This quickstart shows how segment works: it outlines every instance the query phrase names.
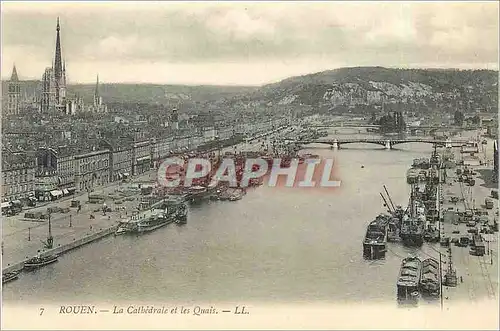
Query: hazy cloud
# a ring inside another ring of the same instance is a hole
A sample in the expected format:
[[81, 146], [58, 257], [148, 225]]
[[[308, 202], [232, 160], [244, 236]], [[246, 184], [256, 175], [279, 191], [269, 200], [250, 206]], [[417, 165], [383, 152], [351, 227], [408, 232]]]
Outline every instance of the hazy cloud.
[[354, 3], [329, 2], [313, 3], [176, 3], [172, 2], [135, 4], [131, 2], [109, 3], [8, 3], [2, 2], [2, 77], [7, 77], [14, 62], [23, 78], [39, 78], [54, 56], [56, 16], [61, 17], [63, 55], [67, 61], [70, 81], [87, 82], [93, 81], [98, 71], [103, 81], [142, 81], [176, 83], [257, 84], [273, 81], [287, 76], [343, 66], [374, 65], [403, 67], [410, 66], [421, 66], [497, 68], [498, 54], [498, 6], [497, 2], [445, 3], [358, 2]]

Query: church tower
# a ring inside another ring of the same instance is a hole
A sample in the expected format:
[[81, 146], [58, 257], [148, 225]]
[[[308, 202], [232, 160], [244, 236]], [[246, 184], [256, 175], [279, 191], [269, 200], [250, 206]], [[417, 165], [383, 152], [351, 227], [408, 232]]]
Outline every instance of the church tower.
[[179, 130], [179, 123], [178, 110], [177, 108], [173, 108], [171, 116], [172, 128], [175, 130]]
[[107, 106], [103, 103], [102, 98], [100, 94], [100, 90], [99, 75], [97, 75], [96, 83], [95, 87], [93, 100], [93, 104], [89, 109], [90, 111], [98, 113], [103, 113], [107, 112]]
[[8, 96], [7, 115], [17, 115], [19, 114], [21, 95], [20, 83], [18, 77], [16, 67], [14, 64], [11, 77], [8, 83]]
[[96, 108], [96, 109], [100, 107], [102, 102], [102, 100], [99, 93], [99, 75], [97, 75], [96, 86], [95, 85], [94, 98], [94, 105]]
[[44, 113], [55, 111], [63, 113], [67, 113], [66, 100], [66, 69], [62, 59], [60, 31], [60, 27], [59, 18], [57, 18], [56, 35], [56, 43], [54, 61], [51, 67], [46, 68], [41, 81], [41, 88], [40, 111]]
[[59, 18], [57, 18], [56, 35], [56, 41], [54, 67], [53, 66], [54, 73], [56, 106], [57, 109], [65, 113], [66, 89], [66, 80], [65, 63], [63, 67], [61, 47], [60, 34], [60, 27]]

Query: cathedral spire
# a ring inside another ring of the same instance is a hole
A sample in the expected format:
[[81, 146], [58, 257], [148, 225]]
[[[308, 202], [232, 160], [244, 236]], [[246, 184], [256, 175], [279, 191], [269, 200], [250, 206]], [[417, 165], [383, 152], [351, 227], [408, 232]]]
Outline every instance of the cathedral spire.
[[60, 30], [59, 17], [57, 18], [56, 37], [56, 47], [55, 52], [54, 71], [54, 75], [57, 82], [59, 82], [62, 77], [63, 68], [62, 67], [61, 45], [60, 40]]
[[12, 74], [10, 80], [11, 81], [15, 82], [19, 81], [17, 72], [15, 64], [13, 66]]

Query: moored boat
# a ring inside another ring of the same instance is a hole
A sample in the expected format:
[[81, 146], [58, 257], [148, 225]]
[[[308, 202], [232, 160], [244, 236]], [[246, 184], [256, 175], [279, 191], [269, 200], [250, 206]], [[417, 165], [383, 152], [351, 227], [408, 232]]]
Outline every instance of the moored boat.
[[425, 212], [425, 208], [423, 203], [415, 199], [416, 193], [416, 187], [413, 185], [408, 208], [408, 212], [404, 215], [402, 220], [400, 232], [400, 236], [403, 242], [407, 246], [422, 246], [424, 239], [424, 232], [426, 220]]
[[8, 272], [2, 275], [2, 284], [4, 284], [13, 280], [17, 279], [20, 273], [20, 270], [16, 270], [18, 271]]
[[404, 258], [401, 265], [399, 274], [397, 282], [397, 296], [398, 302], [403, 303], [417, 303], [420, 294], [419, 289], [420, 279], [422, 267], [422, 262], [418, 257], [414, 256], [409, 256], [411, 257]]
[[414, 169], [409, 169], [406, 176], [407, 176], [407, 183], [410, 184], [414, 184], [418, 182], [418, 171]]
[[375, 220], [371, 221], [368, 226], [363, 243], [363, 255], [365, 259], [379, 259], [384, 258], [387, 250], [386, 246], [387, 242], [387, 227], [391, 216], [382, 214], [376, 217]]
[[115, 236], [128, 233], [137, 233], [139, 234], [152, 231], [171, 223], [175, 222], [179, 224], [183, 224], [187, 223], [187, 211], [186, 204], [183, 197], [169, 195], [160, 201], [150, 206], [150, 209], [134, 213], [134, 214], [127, 219], [121, 220], [115, 233]]
[[173, 222], [182, 223], [187, 223], [187, 209], [185, 204], [183, 201], [176, 199], [165, 199], [150, 210], [140, 215], [135, 231], [135, 232], [140, 233], [150, 232]]
[[175, 218], [168, 218], [166, 215], [166, 211], [159, 209], [154, 209], [149, 211], [143, 215], [144, 219], [139, 220], [137, 223], [137, 227], [136, 231], [139, 233], [149, 232], [166, 225], [175, 221]]
[[426, 217], [421, 215], [417, 217], [413, 217], [409, 215], [404, 215], [402, 224], [400, 234], [402, 240], [405, 245], [410, 246], [422, 246], [424, 240], [423, 235], [424, 237], [424, 228], [425, 224], [421, 217]]
[[217, 190], [217, 186], [215, 185], [210, 185], [206, 186], [195, 186], [189, 189], [185, 197], [187, 201], [194, 203], [210, 198], [213, 194], [215, 194]]
[[118, 227], [114, 234], [116, 236], [135, 231], [137, 227], [137, 221], [133, 219], [135, 218], [133, 217], [129, 218], [131, 219], [124, 219], [120, 220]]
[[430, 258], [423, 261], [422, 264], [420, 283], [420, 289], [421, 293], [425, 296], [436, 297], [440, 295], [440, 290], [441, 282], [440, 275], [439, 264], [434, 258]]
[[40, 256], [34, 257], [30, 259], [24, 263], [24, 268], [28, 270], [33, 270], [49, 264], [54, 263], [58, 261], [58, 255], [50, 255], [48, 256], [42, 257]]

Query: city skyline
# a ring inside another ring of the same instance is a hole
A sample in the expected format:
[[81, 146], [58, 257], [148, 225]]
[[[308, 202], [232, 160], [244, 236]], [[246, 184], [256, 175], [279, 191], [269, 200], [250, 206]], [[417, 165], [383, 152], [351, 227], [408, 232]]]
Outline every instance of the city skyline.
[[342, 67], [371, 66], [410, 68], [498, 69], [498, 6], [497, 2], [471, 3], [307, 3], [280, 3], [276, 4], [232, 3], [207, 4], [193, 3], [142, 3], [140, 8], [133, 2], [124, 3], [34, 4], [3, 2], [2, 7], [2, 80], [8, 80], [14, 63], [21, 80], [38, 80], [45, 67], [53, 62], [55, 20], [59, 17], [61, 22], [61, 41], [68, 70], [68, 83], [94, 84], [98, 72], [102, 83], [138, 83], [204, 85], [263, 85], [289, 77]]

